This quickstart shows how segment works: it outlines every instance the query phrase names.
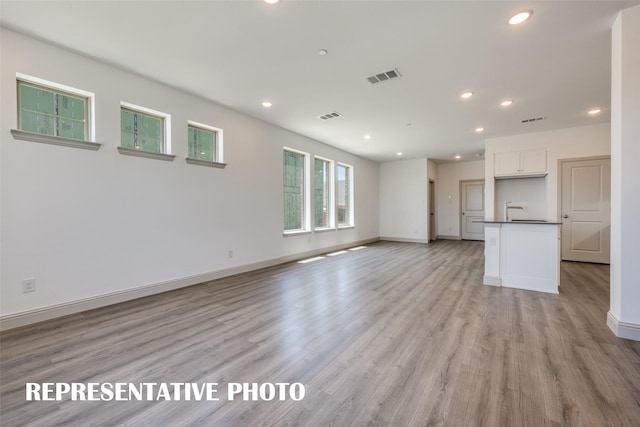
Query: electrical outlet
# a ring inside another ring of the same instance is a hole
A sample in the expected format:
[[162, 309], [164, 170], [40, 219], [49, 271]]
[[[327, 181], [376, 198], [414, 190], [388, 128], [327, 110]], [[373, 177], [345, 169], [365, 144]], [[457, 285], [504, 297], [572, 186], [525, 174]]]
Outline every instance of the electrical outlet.
[[35, 292], [36, 288], [36, 283], [35, 278], [29, 278], [27, 279], [23, 279], [22, 284], [22, 292], [24, 293]]
[[228, 253], [228, 258], [233, 258], [233, 250], [229, 250]]

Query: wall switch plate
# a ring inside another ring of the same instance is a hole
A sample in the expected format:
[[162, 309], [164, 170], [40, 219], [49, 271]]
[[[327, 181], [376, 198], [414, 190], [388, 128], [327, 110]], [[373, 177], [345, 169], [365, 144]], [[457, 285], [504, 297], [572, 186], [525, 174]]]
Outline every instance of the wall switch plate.
[[22, 284], [22, 292], [24, 293], [35, 292], [36, 288], [36, 283], [35, 278], [29, 278], [27, 279], [23, 279]]

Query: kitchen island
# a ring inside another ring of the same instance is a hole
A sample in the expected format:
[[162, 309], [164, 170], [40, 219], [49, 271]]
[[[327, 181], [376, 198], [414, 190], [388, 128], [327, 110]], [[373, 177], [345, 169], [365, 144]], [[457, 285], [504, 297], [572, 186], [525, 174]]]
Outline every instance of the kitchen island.
[[484, 285], [500, 286], [551, 293], [557, 294], [560, 280], [560, 223], [541, 221], [528, 221], [483, 221], [485, 232], [485, 273], [483, 279]]

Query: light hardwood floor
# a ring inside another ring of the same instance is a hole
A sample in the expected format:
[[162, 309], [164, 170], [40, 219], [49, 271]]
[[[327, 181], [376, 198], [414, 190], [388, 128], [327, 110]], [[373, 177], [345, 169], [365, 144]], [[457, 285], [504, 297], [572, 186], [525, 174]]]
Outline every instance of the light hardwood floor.
[[[330, 425], [565, 426], [640, 426], [640, 343], [616, 338], [605, 325], [609, 302], [607, 265], [562, 263], [560, 295], [482, 286], [483, 244], [479, 242], [440, 241], [429, 245], [383, 242], [307, 264], [290, 263], [10, 331], [1, 334], [0, 391], [1, 426], [50, 425], [169, 425]], [[217, 382], [224, 391], [228, 382], [298, 382], [305, 385], [306, 395], [302, 401], [228, 401], [222, 392], [220, 401], [98, 402], [25, 402], [25, 382], [182, 382]]]

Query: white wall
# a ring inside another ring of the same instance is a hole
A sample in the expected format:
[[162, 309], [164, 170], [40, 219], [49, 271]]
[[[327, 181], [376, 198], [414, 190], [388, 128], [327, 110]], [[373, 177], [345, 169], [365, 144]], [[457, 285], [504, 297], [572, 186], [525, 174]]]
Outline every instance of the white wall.
[[[1, 315], [5, 316], [173, 281], [193, 282], [210, 274], [253, 264], [379, 237], [378, 164], [238, 113], [224, 107], [135, 75], [6, 30], [2, 30], [1, 107], [0, 151], [1, 163]], [[355, 228], [289, 237], [283, 237], [282, 154], [283, 145], [355, 166]], [[97, 152], [17, 140], [9, 132], [17, 126], [16, 72], [93, 92], [96, 96], [96, 142], [104, 144]], [[124, 101], [171, 114], [174, 163], [120, 155], [117, 150], [120, 139], [119, 102]], [[224, 128], [226, 170], [185, 164], [187, 119]], [[20, 291], [23, 278], [36, 278], [36, 292], [24, 294]]]
[[612, 122], [611, 142], [612, 178], [611, 223], [611, 270], [610, 311], [608, 315], [608, 326], [619, 336], [640, 341], [640, 252], [640, 227], [637, 222], [640, 215], [640, 193], [638, 186], [640, 179], [640, 170], [638, 163], [640, 156], [640, 5], [621, 12], [612, 27], [612, 106], [611, 110]]
[[600, 124], [589, 126], [527, 134], [485, 140], [485, 156], [486, 168], [485, 172], [486, 192], [486, 205], [485, 218], [490, 219], [500, 218], [502, 213], [494, 211], [495, 205], [495, 185], [493, 176], [494, 164], [494, 154], [500, 152], [517, 151], [536, 148], [545, 148], [547, 152], [548, 166], [546, 204], [546, 220], [559, 221], [558, 200], [558, 160], [563, 159], [607, 155], [611, 153], [610, 124]]
[[411, 160], [397, 160], [380, 164], [380, 235], [382, 239], [428, 243], [428, 212], [427, 208], [428, 182], [427, 159], [413, 159]]
[[513, 206], [518, 206], [524, 208], [521, 210], [512, 208], [509, 212], [509, 219], [524, 219], [537, 220], [546, 218], [547, 213], [546, 204], [547, 203], [546, 196], [547, 177], [538, 177], [535, 178], [503, 179], [495, 181], [495, 219], [500, 220], [504, 220], [504, 202], [511, 201]]
[[479, 180], [484, 179], [485, 167], [485, 160], [477, 160], [479, 161], [447, 163], [439, 164], [437, 175], [437, 224], [438, 236], [449, 238], [460, 238], [460, 181]]

